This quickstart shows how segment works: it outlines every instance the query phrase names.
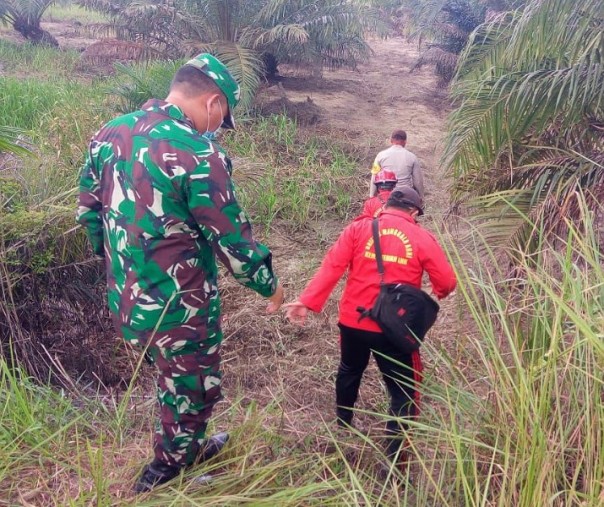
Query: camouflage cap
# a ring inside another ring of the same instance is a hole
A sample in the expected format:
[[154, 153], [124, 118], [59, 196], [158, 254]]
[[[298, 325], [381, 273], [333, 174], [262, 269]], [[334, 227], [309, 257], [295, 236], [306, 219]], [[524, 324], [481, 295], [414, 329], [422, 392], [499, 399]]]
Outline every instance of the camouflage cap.
[[231, 129], [235, 128], [235, 124], [232, 112], [233, 108], [237, 105], [240, 99], [241, 90], [239, 85], [228, 69], [219, 59], [208, 53], [201, 53], [184, 64], [196, 68], [212, 79], [226, 97], [229, 108], [221, 126], [222, 128]]

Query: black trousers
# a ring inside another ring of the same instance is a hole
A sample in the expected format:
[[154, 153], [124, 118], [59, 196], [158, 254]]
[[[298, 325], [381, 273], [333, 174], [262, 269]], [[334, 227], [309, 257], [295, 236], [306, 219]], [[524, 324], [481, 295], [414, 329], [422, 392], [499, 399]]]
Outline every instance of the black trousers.
[[[363, 374], [368, 364], [372, 352], [382, 375], [391, 399], [390, 414], [402, 418], [416, 417], [419, 413], [419, 392], [416, 388], [421, 381], [422, 364], [419, 351], [409, 354], [404, 354], [394, 347], [382, 333], [373, 332], [352, 328], [339, 324], [341, 357], [336, 380], [336, 398], [338, 423], [343, 424], [352, 424], [353, 412]], [[405, 425], [403, 421], [389, 420], [386, 426], [391, 439], [388, 451], [390, 455], [397, 452], [401, 443], [401, 432]]]

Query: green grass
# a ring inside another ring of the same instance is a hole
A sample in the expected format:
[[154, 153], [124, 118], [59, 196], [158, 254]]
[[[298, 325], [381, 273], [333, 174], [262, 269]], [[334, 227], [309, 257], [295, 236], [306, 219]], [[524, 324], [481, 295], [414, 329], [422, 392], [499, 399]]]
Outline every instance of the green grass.
[[64, 50], [43, 46], [39, 46], [28, 43], [19, 44], [12, 42], [0, 40], [0, 60], [3, 70], [2, 75], [16, 74], [20, 77], [27, 76], [41, 79], [50, 77], [54, 79], [58, 76], [70, 76], [74, 73], [80, 54], [75, 50]]
[[11, 77], [0, 77], [0, 86], [4, 93], [4, 100], [0, 102], [0, 124], [23, 129], [25, 134], [33, 148], [35, 155], [31, 157], [23, 157], [18, 179], [23, 188], [23, 197], [31, 205], [36, 205], [49, 199], [53, 200], [76, 185], [78, 169], [83, 161], [86, 148], [91, 135], [112, 115], [105, 103], [106, 99], [103, 85], [86, 84], [70, 80], [40, 80], [32, 78], [22, 79]]
[[[456, 492], [469, 505], [599, 505], [604, 493], [604, 406], [602, 402], [604, 351], [601, 329], [604, 316], [604, 275], [597, 237], [593, 230], [580, 231], [569, 224], [568, 247], [559, 252], [553, 245], [543, 243], [539, 258], [516, 251], [516, 276], [510, 279], [504, 271], [492, 270], [498, 259], [478, 235], [466, 248], [490, 253], [485, 257], [473, 259], [472, 269], [462, 268], [460, 290], [477, 330], [473, 335], [456, 337], [458, 356], [453, 358], [443, 350], [435, 352], [434, 361], [444, 365], [454, 383], [441, 385], [433, 381], [426, 386], [428, 395], [449, 405], [436, 429], [420, 424], [418, 429], [435, 440], [435, 447], [445, 451], [436, 453], [452, 470]], [[458, 249], [452, 248], [451, 253], [458, 258], [458, 266], [467, 266]], [[534, 234], [542, 237], [538, 225]], [[590, 214], [583, 205], [583, 214]]]
[[226, 134], [224, 143], [234, 160], [234, 177], [238, 184], [244, 208], [251, 214], [255, 222], [269, 228], [275, 219], [286, 221], [297, 227], [325, 218], [346, 219], [352, 215], [351, 202], [362, 192], [357, 175], [359, 161], [352, 155], [348, 154], [335, 143], [324, 138], [304, 137], [298, 130], [295, 122], [281, 115], [243, 121], [235, 132]]
[[49, 7], [44, 14], [42, 21], [55, 22], [76, 22], [83, 25], [105, 23], [107, 22], [107, 18], [104, 14], [86, 9], [70, 0], [65, 1], [60, 1]]
[[[54, 80], [22, 79], [11, 77], [0, 77], [0, 85], [4, 93], [4, 99], [0, 105], [0, 124], [12, 126], [31, 131], [41, 138], [48, 134], [48, 130], [54, 120], [65, 118], [76, 120], [78, 116], [85, 118], [89, 116], [88, 108], [97, 110], [102, 106], [104, 97], [103, 88], [71, 80], [58, 79]], [[77, 124], [69, 125], [71, 131], [81, 131], [81, 125]]]

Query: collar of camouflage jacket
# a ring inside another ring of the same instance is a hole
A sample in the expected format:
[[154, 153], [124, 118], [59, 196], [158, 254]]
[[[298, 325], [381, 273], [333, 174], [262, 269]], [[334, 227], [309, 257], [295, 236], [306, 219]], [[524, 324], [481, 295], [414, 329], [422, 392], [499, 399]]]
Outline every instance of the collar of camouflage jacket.
[[184, 123], [191, 128], [195, 129], [192, 122], [184, 113], [181, 108], [171, 103], [157, 99], [152, 99], [143, 104], [141, 110], [148, 112], [154, 112], [162, 114], [175, 120]]

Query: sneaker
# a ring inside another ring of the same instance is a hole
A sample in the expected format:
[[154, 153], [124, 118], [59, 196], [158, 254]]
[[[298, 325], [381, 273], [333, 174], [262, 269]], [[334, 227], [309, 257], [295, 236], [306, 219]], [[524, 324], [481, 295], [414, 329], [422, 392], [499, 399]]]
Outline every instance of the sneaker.
[[151, 491], [155, 487], [168, 482], [176, 477], [180, 474], [181, 467], [170, 466], [156, 460], [155, 460], [148, 465], [146, 465], [134, 486], [134, 491], [137, 493], [142, 493]]
[[203, 442], [198, 453], [197, 457], [195, 461], [198, 464], [209, 460], [216, 456], [222, 449], [229, 439], [229, 434], [226, 432], [220, 432], [210, 437]]

